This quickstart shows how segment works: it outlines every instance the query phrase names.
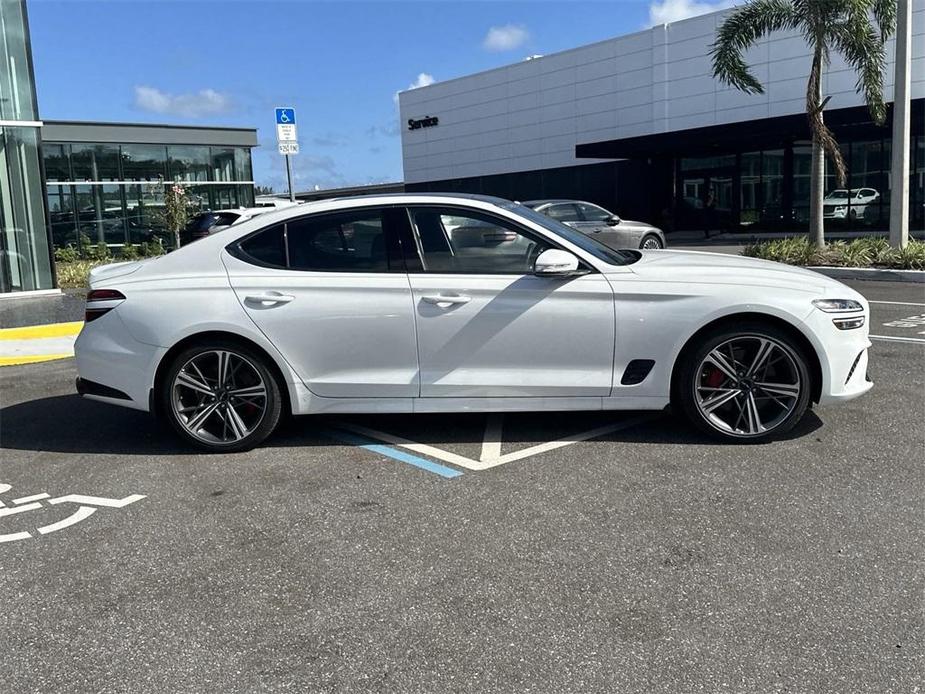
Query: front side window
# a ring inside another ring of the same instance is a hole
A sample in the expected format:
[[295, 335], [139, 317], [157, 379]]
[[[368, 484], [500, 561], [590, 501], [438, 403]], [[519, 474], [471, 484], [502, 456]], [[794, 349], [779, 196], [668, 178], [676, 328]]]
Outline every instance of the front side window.
[[587, 203], [579, 203], [578, 207], [585, 221], [592, 222], [605, 222], [612, 216], [609, 212], [598, 206]]
[[412, 219], [416, 230], [425, 271], [434, 273], [499, 274], [513, 274], [522, 275], [532, 273], [536, 257], [552, 245], [548, 241], [523, 231], [511, 223], [488, 214], [477, 211], [435, 207], [411, 208]]
[[561, 222], [576, 222], [581, 220], [576, 206], [572, 204], [554, 204], [543, 211], [551, 218]]

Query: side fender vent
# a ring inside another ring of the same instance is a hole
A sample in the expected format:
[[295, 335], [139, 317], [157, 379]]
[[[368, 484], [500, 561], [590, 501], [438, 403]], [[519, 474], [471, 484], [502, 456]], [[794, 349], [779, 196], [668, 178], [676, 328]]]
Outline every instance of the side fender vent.
[[641, 383], [648, 375], [655, 364], [655, 360], [643, 359], [637, 359], [630, 361], [623, 373], [621, 380], [621, 385], [635, 385]]

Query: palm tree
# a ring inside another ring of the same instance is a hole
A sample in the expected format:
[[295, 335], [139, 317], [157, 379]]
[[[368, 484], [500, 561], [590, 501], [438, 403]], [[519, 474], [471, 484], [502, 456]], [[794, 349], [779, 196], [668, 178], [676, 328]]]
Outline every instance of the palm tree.
[[826, 154], [833, 164], [839, 188], [846, 185], [847, 168], [835, 138], [824, 122], [823, 111], [830, 97], [822, 99], [821, 80], [823, 67], [828, 65], [831, 52], [837, 50], [858, 75], [857, 89], [864, 97], [873, 120], [878, 125], [884, 123], [886, 110], [882, 94], [883, 73], [885, 68], [885, 42], [895, 29], [896, 0], [749, 0], [746, 4], [732, 11], [718, 28], [716, 40], [711, 49], [714, 76], [724, 83], [750, 94], [763, 94], [764, 89], [743, 59], [742, 53], [763, 36], [779, 30], [795, 30], [801, 33], [812, 52], [812, 63], [806, 91], [806, 109], [813, 141], [811, 181], [810, 237], [818, 247], [824, 246], [823, 197]]

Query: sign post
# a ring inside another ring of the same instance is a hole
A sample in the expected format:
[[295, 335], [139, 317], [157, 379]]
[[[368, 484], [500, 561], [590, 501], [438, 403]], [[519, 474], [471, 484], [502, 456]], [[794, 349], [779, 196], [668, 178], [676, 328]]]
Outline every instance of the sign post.
[[275, 112], [278, 147], [279, 153], [285, 155], [290, 202], [295, 202], [292, 179], [291, 155], [299, 154], [299, 146], [297, 138], [296, 119], [295, 109], [290, 107], [276, 107]]

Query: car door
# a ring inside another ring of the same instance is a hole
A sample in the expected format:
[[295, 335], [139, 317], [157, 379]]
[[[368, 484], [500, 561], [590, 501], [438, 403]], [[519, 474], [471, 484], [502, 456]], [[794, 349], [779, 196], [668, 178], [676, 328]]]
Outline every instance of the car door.
[[638, 247], [638, 240], [632, 232], [626, 227], [622, 227], [620, 220], [616, 224], [610, 223], [617, 217], [608, 211], [598, 206], [583, 202], [577, 204], [578, 210], [587, 227], [597, 240], [612, 248], [618, 249], [633, 248]]
[[531, 273], [534, 260], [545, 248], [556, 247], [553, 242], [505, 217], [469, 208], [421, 205], [409, 208], [415, 241], [402, 245], [413, 250], [406, 258], [415, 309], [422, 398], [456, 397], [607, 396], [611, 389], [614, 341], [614, 309], [612, 288], [603, 276], [589, 268], [587, 274], [566, 278], [538, 277]]
[[250, 235], [228, 248], [223, 256], [232, 287], [249, 319], [274, 343], [309, 389], [316, 395], [335, 398], [410, 397], [419, 395], [414, 310], [409, 284], [392, 229], [396, 217], [407, 224], [407, 214], [399, 208], [354, 208], [347, 211], [317, 214], [294, 219]]

